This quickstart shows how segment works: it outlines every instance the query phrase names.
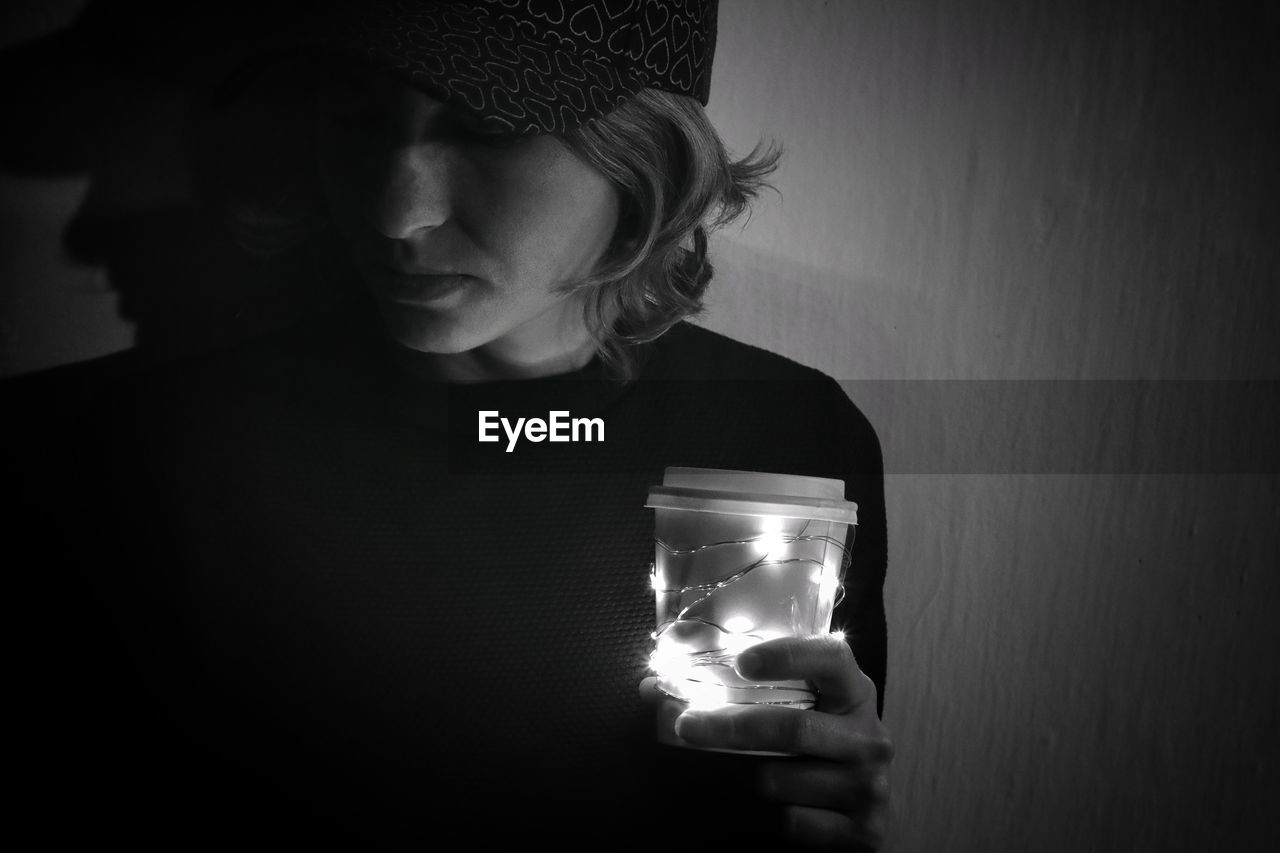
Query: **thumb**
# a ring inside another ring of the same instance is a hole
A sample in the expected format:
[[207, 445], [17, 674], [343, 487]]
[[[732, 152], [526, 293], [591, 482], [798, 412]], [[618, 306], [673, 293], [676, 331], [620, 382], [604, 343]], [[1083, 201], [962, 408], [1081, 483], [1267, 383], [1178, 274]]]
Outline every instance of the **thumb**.
[[651, 676], [643, 679], [638, 685], [639, 695], [642, 702], [647, 705], [657, 706], [667, 695], [658, 689], [658, 685], [659, 679], [655, 676]]

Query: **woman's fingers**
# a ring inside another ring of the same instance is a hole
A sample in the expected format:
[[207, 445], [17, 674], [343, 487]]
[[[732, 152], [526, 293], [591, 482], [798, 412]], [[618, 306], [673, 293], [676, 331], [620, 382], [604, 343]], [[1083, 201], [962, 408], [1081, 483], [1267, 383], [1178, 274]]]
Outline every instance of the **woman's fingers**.
[[758, 771], [759, 790], [767, 800], [846, 812], [862, 811], [889, 803], [890, 787], [886, 767], [878, 764], [860, 767], [822, 760], [797, 759], [763, 762]]
[[819, 695], [817, 710], [834, 714], [847, 714], [864, 707], [875, 708], [877, 695], [874, 682], [860, 670], [852, 652], [842, 636], [834, 634], [788, 637], [763, 642], [737, 655], [737, 669], [743, 677], [761, 681], [804, 679], [812, 682]]
[[[743, 677], [759, 681], [790, 680], [807, 680], [812, 682], [819, 695], [816, 710], [833, 714], [848, 714], [859, 708], [875, 708], [877, 696], [874, 682], [860, 670], [849, 646], [838, 634], [780, 638], [761, 643], [737, 655], [736, 667]], [[657, 688], [658, 679], [651, 676], [643, 679], [639, 686], [641, 698], [648, 702], [657, 702], [662, 695]]]
[[[786, 837], [793, 842], [829, 849], [877, 848], [884, 842], [890, 814], [888, 770], [894, 754], [893, 744], [876, 711], [877, 692], [874, 683], [860, 670], [847, 643], [839, 634], [782, 638], [761, 643], [737, 655], [736, 668], [744, 678], [759, 681], [806, 680], [819, 694], [813, 711], [803, 711], [781, 706], [738, 704], [710, 710], [683, 710], [675, 720], [675, 733], [690, 745], [710, 748], [787, 753], [804, 757], [763, 763], [759, 781], [764, 798], [783, 804], [787, 822]], [[641, 694], [649, 699], [659, 694], [655, 678], [641, 683]]]
[[887, 737], [868, 734], [852, 729], [849, 718], [827, 713], [761, 705], [734, 705], [709, 711], [686, 710], [675, 720], [676, 733], [691, 744], [716, 748], [773, 751], [804, 754], [853, 764], [858, 766], [892, 760], [893, 746]]
[[799, 806], [789, 806], [784, 809], [786, 823], [785, 834], [788, 840], [800, 846], [816, 849], [837, 850], [859, 849], [853, 845], [862, 845], [866, 849], [876, 850], [882, 846], [887, 835], [889, 816], [887, 808], [856, 817], [826, 810]]

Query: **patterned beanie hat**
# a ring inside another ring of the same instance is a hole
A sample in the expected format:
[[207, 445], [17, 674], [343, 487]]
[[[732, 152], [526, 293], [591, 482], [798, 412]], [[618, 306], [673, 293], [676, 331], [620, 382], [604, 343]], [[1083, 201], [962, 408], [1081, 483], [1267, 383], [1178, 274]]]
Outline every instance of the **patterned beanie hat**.
[[352, 60], [395, 77], [433, 97], [475, 116], [486, 132], [520, 135], [563, 132], [607, 113], [647, 86], [707, 102], [716, 37], [717, 0], [468, 0], [459, 3], [428, 0], [328, 0], [299, 39], [301, 49], [309, 54]]

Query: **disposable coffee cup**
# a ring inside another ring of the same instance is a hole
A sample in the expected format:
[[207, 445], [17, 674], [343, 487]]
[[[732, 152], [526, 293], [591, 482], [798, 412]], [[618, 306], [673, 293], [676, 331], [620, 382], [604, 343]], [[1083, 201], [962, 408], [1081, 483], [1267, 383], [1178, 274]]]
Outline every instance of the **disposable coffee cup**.
[[674, 701], [662, 702], [657, 733], [659, 742], [690, 747], [674, 733], [674, 720], [685, 708], [708, 709], [740, 704], [766, 704], [801, 710], [813, 709], [816, 696], [804, 680], [759, 682], [741, 678], [734, 665], [737, 654], [767, 639], [827, 633], [841, 589], [856, 520], [856, 503], [845, 500], [842, 480], [795, 475], [705, 468], [668, 467], [662, 485], [651, 487], [645, 506], [655, 510], [655, 553], [651, 581], [655, 594], [654, 648], [650, 660], [660, 691]]

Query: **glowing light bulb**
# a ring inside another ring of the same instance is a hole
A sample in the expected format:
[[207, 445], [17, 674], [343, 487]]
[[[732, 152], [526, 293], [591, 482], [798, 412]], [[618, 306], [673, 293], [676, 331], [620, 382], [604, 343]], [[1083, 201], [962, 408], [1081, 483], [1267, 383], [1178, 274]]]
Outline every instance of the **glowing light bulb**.
[[726, 652], [735, 655], [757, 644], [762, 641], [761, 637], [755, 635], [743, 633], [735, 633], [731, 634], [723, 634], [721, 642]]
[[730, 704], [728, 700], [728, 691], [723, 685], [713, 682], [685, 680], [680, 686], [681, 690], [691, 710], [713, 710]]
[[650, 657], [650, 669], [656, 674], [663, 678], [672, 677], [683, 677], [692, 671], [689, 655], [693, 650], [687, 646], [661, 637]]
[[754, 626], [753, 620], [743, 615], [735, 615], [725, 620], [724, 625], [725, 630], [734, 633], [744, 633], [750, 631]]
[[840, 584], [839, 578], [836, 572], [829, 568], [824, 568], [817, 580], [819, 588], [818, 592], [820, 600], [826, 600], [834, 596], [839, 588]]
[[730, 704], [726, 687], [721, 683], [709, 679], [707, 668], [698, 666], [694, 649], [687, 645], [662, 637], [650, 657], [650, 669], [661, 678], [661, 687], [688, 703], [691, 708], [710, 710]]
[[760, 518], [760, 534], [756, 537], [755, 544], [761, 556], [777, 553], [787, 544], [783, 534], [783, 519], [773, 516], [765, 516]]

